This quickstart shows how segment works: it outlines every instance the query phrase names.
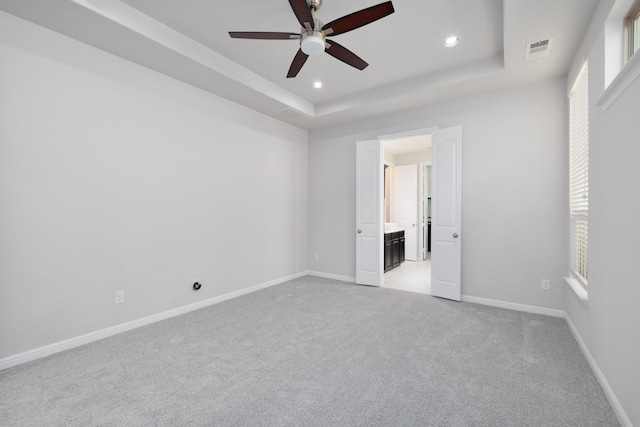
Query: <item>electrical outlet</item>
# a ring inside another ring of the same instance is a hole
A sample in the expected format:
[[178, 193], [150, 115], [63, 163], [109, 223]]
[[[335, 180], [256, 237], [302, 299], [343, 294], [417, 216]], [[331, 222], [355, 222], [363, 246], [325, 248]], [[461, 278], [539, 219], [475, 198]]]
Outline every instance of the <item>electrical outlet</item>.
[[319, 254], [316, 253], [315, 256], [315, 261], [319, 261]]
[[115, 304], [120, 304], [124, 302], [124, 290], [120, 290], [115, 292]]
[[542, 279], [541, 282], [541, 289], [544, 290], [550, 290], [550, 280], [546, 279]]

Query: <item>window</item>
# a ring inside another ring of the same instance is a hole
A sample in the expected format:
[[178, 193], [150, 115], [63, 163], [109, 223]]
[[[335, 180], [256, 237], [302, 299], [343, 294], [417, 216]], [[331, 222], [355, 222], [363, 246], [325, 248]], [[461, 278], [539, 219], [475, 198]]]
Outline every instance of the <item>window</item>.
[[633, 4], [626, 17], [625, 18], [625, 29], [627, 36], [627, 43], [628, 47], [627, 52], [627, 60], [640, 48], [640, 0], [636, 0]]
[[570, 125], [570, 254], [571, 270], [575, 278], [585, 287], [587, 286], [588, 274], [588, 218], [589, 172], [588, 168], [589, 146], [589, 111], [588, 88], [588, 63], [586, 60], [579, 73], [569, 94]]

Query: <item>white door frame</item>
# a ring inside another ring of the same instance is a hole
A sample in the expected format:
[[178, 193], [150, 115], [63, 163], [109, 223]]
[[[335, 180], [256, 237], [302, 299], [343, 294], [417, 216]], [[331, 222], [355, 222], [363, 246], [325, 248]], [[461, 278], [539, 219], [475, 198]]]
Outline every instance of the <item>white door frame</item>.
[[[385, 226], [384, 224], [392, 220], [387, 221], [387, 208], [390, 212], [392, 208], [390, 204], [392, 201], [385, 196], [386, 189], [383, 187], [383, 205], [384, 203], [383, 210], [383, 231]], [[384, 166], [389, 166], [387, 167], [394, 168], [395, 164], [391, 162], [384, 159], [384, 143], [383, 146], [383, 173], [384, 171]], [[390, 183], [386, 184], [386, 174], [383, 178], [383, 185], [389, 185], [389, 188], [392, 188], [393, 184], [393, 175], [391, 172], [390, 177]], [[393, 215], [389, 215], [390, 217]]]
[[[418, 129], [407, 131], [391, 134], [382, 135], [377, 138], [384, 143], [384, 141], [400, 139], [409, 137], [425, 135], [431, 135], [439, 129], [436, 127], [426, 128]], [[384, 275], [382, 278], [381, 285], [384, 285]], [[384, 271], [384, 266], [382, 266], [382, 267]]]

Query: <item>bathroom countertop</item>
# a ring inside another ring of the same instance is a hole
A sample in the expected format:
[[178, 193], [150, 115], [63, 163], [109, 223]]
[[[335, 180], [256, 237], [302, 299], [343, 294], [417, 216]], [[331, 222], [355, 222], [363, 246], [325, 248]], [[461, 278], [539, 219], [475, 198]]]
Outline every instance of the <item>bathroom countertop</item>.
[[394, 233], [397, 232], [402, 231], [406, 231], [402, 228], [389, 228], [384, 230], [384, 234]]

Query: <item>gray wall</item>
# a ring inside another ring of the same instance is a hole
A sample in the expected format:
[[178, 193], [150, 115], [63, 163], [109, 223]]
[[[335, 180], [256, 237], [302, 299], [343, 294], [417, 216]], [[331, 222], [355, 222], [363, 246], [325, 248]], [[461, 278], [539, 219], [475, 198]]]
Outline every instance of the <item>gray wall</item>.
[[605, 18], [611, 2], [603, 2], [592, 24], [584, 45], [577, 55], [574, 64], [574, 70], [588, 57], [589, 63], [590, 145], [590, 167], [589, 270], [589, 307], [585, 306], [570, 288], [566, 289], [566, 312], [592, 357], [632, 424], [640, 426], [640, 310], [638, 306], [640, 299], [640, 269], [638, 245], [640, 241], [640, 224], [638, 220], [640, 209], [640, 168], [637, 163], [640, 158], [640, 79], [636, 79], [608, 110], [604, 111], [594, 105], [604, 91], [605, 40], [603, 32]]
[[[60, 35], [0, 12], [0, 313], [0, 358], [287, 276], [307, 270], [307, 174], [308, 133]], [[125, 304], [114, 305], [115, 290], [125, 290]], [[190, 288], [195, 279], [203, 283], [203, 289], [196, 293]]]
[[[563, 276], [566, 270], [567, 252], [566, 164], [567, 160], [567, 105], [564, 78], [527, 87], [483, 96], [473, 97], [426, 108], [310, 133], [309, 171], [310, 209], [309, 265], [311, 270], [344, 277], [355, 277], [355, 145], [358, 140], [374, 139], [381, 135], [437, 126], [463, 125], [462, 234], [464, 238], [462, 249], [462, 291], [465, 295], [557, 309], [563, 309]], [[551, 279], [551, 291], [540, 290], [542, 278]], [[320, 261], [312, 259], [316, 252]]]

